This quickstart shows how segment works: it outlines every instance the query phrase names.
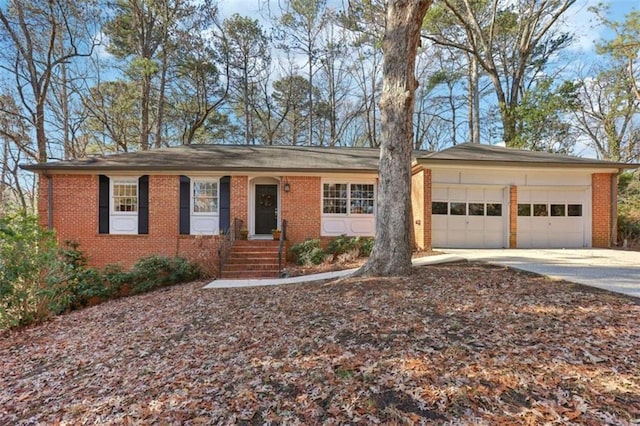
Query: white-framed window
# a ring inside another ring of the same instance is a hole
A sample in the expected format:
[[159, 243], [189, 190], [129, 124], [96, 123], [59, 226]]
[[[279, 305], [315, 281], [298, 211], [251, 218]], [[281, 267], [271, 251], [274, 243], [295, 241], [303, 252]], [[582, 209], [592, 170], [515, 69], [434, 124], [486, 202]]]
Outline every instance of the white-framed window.
[[111, 200], [112, 212], [115, 214], [137, 214], [138, 210], [138, 178], [113, 178], [111, 181]]
[[139, 177], [119, 176], [121, 177], [110, 177], [110, 199], [109, 234], [138, 234], [139, 228], [139, 222], [138, 218], [140, 207]]
[[219, 217], [220, 193], [219, 178], [215, 177], [190, 177], [190, 235], [215, 235], [219, 233]]
[[192, 210], [192, 214], [197, 215], [210, 215], [218, 213], [219, 205], [218, 179], [199, 179], [195, 178], [191, 180]]
[[323, 182], [322, 199], [322, 208], [323, 214], [336, 215], [373, 215], [375, 204], [375, 184], [371, 183], [347, 182]]

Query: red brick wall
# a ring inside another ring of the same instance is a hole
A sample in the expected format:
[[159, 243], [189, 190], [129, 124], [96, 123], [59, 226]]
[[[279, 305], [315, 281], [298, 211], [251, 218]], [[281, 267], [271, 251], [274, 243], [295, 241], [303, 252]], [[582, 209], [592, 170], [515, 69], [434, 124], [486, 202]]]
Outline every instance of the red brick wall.
[[598, 247], [603, 248], [610, 247], [612, 238], [611, 231], [613, 221], [611, 209], [611, 202], [613, 195], [611, 189], [611, 183], [612, 175], [607, 173], [596, 173], [592, 175], [592, 243], [593, 247]]
[[413, 220], [414, 244], [416, 248], [428, 250], [431, 249], [431, 169], [420, 169], [412, 175], [412, 184], [411, 193]]
[[432, 250], [432, 171], [429, 169], [425, 169], [424, 186], [425, 201], [424, 202], [425, 206], [423, 215], [424, 229], [424, 250]]
[[[319, 238], [321, 231], [321, 177], [283, 176], [281, 179], [281, 218], [287, 220], [287, 239], [290, 244], [298, 243], [310, 238]], [[291, 190], [287, 193], [283, 189], [284, 182], [288, 182]]]
[[[53, 175], [53, 224], [59, 241], [72, 240], [80, 243], [80, 250], [87, 254], [91, 266], [102, 267], [108, 264], [120, 263], [124, 268], [130, 268], [139, 258], [150, 255], [182, 256], [198, 262], [208, 272], [213, 273], [217, 265], [217, 246], [219, 240], [217, 236], [200, 237], [179, 235], [179, 176], [149, 176], [149, 235], [111, 235], [98, 233], [98, 175]], [[39, 208], [42, 223], [46, 226], [46, 211], [47, 207], [46, 190], [46, 180], [42, 179], [45, 184], [40, 192], [46, 194], [38, 201], [44, 206]]]
[[230, 219], [232, 226], [235, 219], [241, 219], [243, 222], [243, 227], [248, 229], [248, 213], [247, 209], [248, 203], [248, 176], [231, 176], [230, 185]]
[[518, 209], [517, 204], [517, 186], [510, 186], [509, 223], [509, 248], [517, 248], [517, 213]]

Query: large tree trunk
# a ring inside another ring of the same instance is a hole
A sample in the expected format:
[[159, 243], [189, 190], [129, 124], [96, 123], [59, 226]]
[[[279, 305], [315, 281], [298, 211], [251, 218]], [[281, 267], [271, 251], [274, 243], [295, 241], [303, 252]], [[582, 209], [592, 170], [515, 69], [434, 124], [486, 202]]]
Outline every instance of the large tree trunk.
[[381, 139], [379, 174], [380, 178], [377, 204], [375, 245], [368, 261], [355, 275], [386, 276], [404, 276], [410, 274], [412, 249], [411, 236], [412, 221], [411, 210], [411, 164], [414, 99], [414, 94], [417, 84], [415, 77], [415, 59], [420, 40], [420, 31], [424, 17], [432, 0], [388, 1], [386, 9], [387, 17], [385, 33], [383, 41], [383, 90], [380, 102], [382, 134]]

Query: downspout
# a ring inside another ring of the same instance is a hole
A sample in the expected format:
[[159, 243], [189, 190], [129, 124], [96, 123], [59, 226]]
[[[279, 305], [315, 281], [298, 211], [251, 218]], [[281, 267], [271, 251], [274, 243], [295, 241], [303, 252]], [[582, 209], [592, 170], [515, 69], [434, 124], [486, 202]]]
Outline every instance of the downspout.
[[49, 175], [45, 175], [48, 181], [47, 186], [48, 184], [47, 192], [48, 190], [47, 197], [47, 206], [48, 230], [53, 230], [53, 186], [52, 177]]
[[623, 173], [624, 169], [618, 169], [617, 173], [611, 175], [611, 187], [610, 191], [611, 197], [610, 207], [611, 211], [611, 225], [610, 242], [609, 246], [610, 248], [617, 245], [617, 220], [618, 216], [617, 212], [618, 198], [618, 180], [619, 176]]

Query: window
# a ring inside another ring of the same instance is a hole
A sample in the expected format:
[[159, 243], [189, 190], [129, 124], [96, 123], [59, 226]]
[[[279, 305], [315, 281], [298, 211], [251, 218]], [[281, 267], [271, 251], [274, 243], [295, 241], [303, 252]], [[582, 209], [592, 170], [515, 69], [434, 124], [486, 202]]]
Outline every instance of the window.
[[565, 215], [565, 205], [563, 204], [551, 204], [550, 207], [551, 216], [558, 217], [564, 217]]
[[518, 216], [531, 216], [531, 205], [529, 204], [518, 204]]
[[323, 186], [323, 214], [332, 214], [355, 215], [359, 214], [366, 215], [373, 215], [375, 202], [375, 188], [374, 184], [324, 183]]
[[138, 183], [137, 179], [134, 180], [114, 179], [112, 186], [112, 204], [114, 213], [136, 213], [138, 210]]
[[437, 215], [447, 215], [448, 202], [432, 202], [432, 214]]
[[214, 214], [218, 212], [218, 185], [217, 181], [198, 180], [193, 179], [192, 191], [193, 207], [193, 214]]
[[456, 202], [451, 202], [450, 205], [450, 215], [466, 215], [466, 203]]
[[582, 216], [582, 205], [580, 204], [569, 204], [567, 207], [568, 216], [573, 217], [577, 217]]
[[374, 208], [374, 184], [352, 184], [350, 192], [350, 214], [373, 214]]
[[534, 204], [533, 207], [533, 212], [534, 216], [548, 216], [547, 204]]
[[324, 184], [323, 189], [323, 213], [336, 214], [347, 214], [347, 184]]
[[98, 175], [98, 233], [103, 234], [148, 234], [149, 182], [149, 176], [131, 177], [122, 176], [118, 177], [111, 177], [104, 175]]
[[502, 216], [502, 204], [498, 203], [487, 203], [486, 206], [486, 215], [489, 216]]
[[484, 203], [470, 203], [468, 204], [469, 214], [471, 216], [484, 216], [485, 213], [484, 208]]

